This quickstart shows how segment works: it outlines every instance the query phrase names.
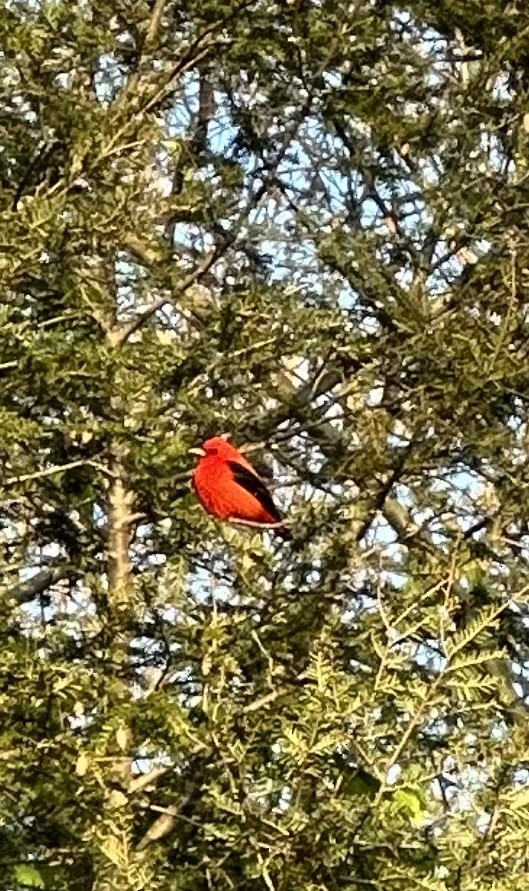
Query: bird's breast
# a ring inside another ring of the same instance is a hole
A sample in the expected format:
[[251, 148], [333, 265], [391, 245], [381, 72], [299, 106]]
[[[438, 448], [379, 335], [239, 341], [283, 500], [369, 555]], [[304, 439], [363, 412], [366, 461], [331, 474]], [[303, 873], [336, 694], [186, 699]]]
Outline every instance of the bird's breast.
[[255, 522], [268, 523], [273, 522], [275, 518], [270, 516], [256, 497], [241, 486], [236, 480], [228, 464], [205, 459], [196, 469], [192, 479], [199, 499], [206, 510], [221, 519], [232, 519], [239, 518]]
[[233, 515], [234, 505], [233, 479], [228, 467], [215, 462], [204, 461], [194, 472], [193, 481], [197, 495], [203, 506], [211, 513], [222, 519], [227, 519]]

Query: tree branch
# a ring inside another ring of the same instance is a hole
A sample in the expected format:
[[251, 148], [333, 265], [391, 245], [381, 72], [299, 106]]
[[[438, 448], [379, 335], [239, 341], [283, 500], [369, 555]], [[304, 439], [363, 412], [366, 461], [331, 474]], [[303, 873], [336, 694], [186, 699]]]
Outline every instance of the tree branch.
[[10, 589], [5, 590], [2, 595], [2, 600], [14, 600], [19, 605], [30, 602], [36, 597], [43, 593], [55, 584], [64, 579], [68, 578], [68, 572], [64, 566], [58, 566], [43, 570], [31, 578], [21, 583]]
[[132, 534], [131, 527], [131, 514], [132, 497], [126, 486], [124, 465], [125, 449], [121, 444], [114, 443], [111, 450], [110, 470], [113, 478], [110, 486], [108, 500], [108, 577], [109, 593], [114, 595], [115, 601], [120, 602], [130, 582], [132, 570], [129, 549]]

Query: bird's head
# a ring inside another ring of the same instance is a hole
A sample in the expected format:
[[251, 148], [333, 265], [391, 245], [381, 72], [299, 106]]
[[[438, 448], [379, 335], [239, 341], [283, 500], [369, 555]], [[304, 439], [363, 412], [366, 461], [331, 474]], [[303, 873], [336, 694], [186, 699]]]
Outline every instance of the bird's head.
[[235, 447], [227, 441], [226, 435], [223, 435], [210, 438], [204, 442], [200, 448], [195, 448], [189, 449], [190, 453], [195, 454], [203, 458], [214, 457], [226, 460], [232, 460], [240, 454]]

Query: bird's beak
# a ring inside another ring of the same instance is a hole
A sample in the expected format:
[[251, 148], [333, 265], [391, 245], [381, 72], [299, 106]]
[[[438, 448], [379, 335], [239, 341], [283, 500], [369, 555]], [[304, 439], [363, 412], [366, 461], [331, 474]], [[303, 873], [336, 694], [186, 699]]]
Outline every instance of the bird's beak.
[[188, 449], [189, 453], [203, 457], [207, 454], [206, 453], [203, 448], [198, 447], [194, 447], [196, 448], [192, 448]]

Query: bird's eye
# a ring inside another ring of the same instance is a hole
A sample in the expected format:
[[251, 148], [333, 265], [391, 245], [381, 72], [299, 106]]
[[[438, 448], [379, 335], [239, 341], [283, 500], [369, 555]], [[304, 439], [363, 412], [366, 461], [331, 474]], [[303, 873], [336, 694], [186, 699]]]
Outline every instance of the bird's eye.
[[213, 456], [218, 454], [218, 449], [214, 448], [208, 450], [208, 455], [212, 455]]

